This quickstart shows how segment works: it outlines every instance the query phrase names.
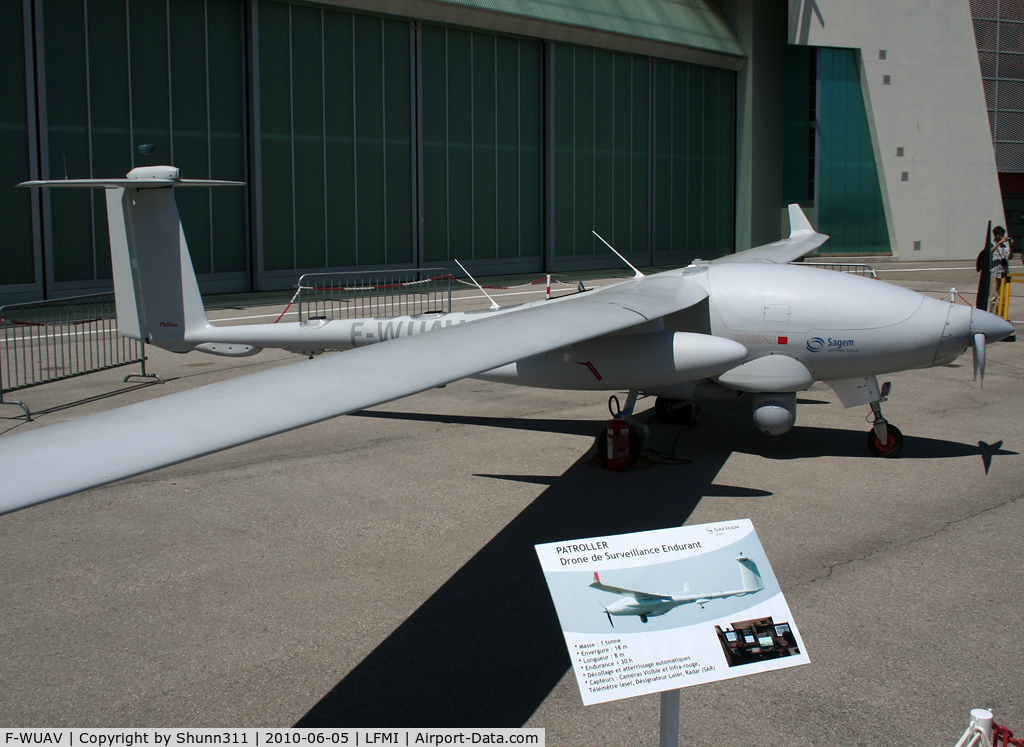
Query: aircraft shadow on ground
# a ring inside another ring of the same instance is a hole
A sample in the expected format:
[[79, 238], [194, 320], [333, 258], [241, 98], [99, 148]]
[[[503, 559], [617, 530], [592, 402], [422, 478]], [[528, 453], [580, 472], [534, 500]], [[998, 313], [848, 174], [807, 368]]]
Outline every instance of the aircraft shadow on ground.
[[[559, 625], [533, 548], [535, 544], [683, 525], [703, 496], [764, 497], [772, 494], [753, 488], [712, 484], [733, 450], [778, 459], [835, 456], [867, 457], [864, 432], [821, 428], [797, 428], [785, 438], [770, 439], [752, 431], [748, 415], [742, 419], [729, 415], [684, 432], [677, 441], [678, 427], [655, 425], [655, 440], [674, 442], [676, 454], [689, 461], [614, 474], [587, 465], [589, 451], [561, 476], [481, 475], [488, 477], [544, 484], [549, 486], [295, 724], [302, 727], [521, 727], [571, 667]], [[361, 415], [589, 435], [600, 429], [600, 422], [539, 420], [368, 411]], [[934, 439], [907, 437], [903, 458], [944, 458], [979, 455], [990, 462], [993, 454], [1011, 454], [998, 444], [973, 446]]]
[[[614, 474], [587, 465], [586, 455], [559, 477], [495, 476], [551, 484], [323, 698], [296, 725], [302, 727], [519, 727], [525, 723], [569, 669], [570, 663], [559, 626], [533, 546], [539, 543], [683, 525], [703, 495], [715, 492], [711, 484], [729, 455], [724, 451], [689, 463]], [[730, 495], [741, 489], [724, 488]]]
[[[770, 437], [757, 432], [751, 422], [749, 412], [741, 408], [707, 408], [700, 418], [700, 425], [685, 432], [676, 440], [681, 427], [661, 424], [648, 418], [649, 412], [639, 413], [638, 418], [653, 424], [654, 439], [652, 449], [665, 451], [674, 447], [674, 456], [688, 459], [692, 450], [748, 453], [771, 459], [802, 459], [818, 457], [871, 458], [866, 445], [868, 428], [856, 431], [798, 425], [785, 436]], [[349, 416], [422, 421], [574, 435], [595, 436], [601, 431], [605, 421], [512, 418], [424, 413], [360, 411]], [[1002, 440], [990, 445], [983, 442], [976, 445], [904, 434], [904, 446], [899, 459], [930, 459], [981, 456], [989, 465], [993, 456], [1017, 455], [1002, 448]]]

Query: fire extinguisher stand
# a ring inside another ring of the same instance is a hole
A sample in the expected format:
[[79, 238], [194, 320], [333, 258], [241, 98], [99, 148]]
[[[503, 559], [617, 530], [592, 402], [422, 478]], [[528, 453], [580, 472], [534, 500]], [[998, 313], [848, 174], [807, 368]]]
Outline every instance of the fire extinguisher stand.
[[622, 419], [616, 418], [607, 422], [606, 431], [606, 468], [613, 471], [624, 471], [630, 466], [630, 424]]
[[660, 735], [659, 747], [678, 747], [679, 743], [680, 723], [679, 713], [680, 705], [680, 696], [679, 689], [665, 691], [661, 692]]

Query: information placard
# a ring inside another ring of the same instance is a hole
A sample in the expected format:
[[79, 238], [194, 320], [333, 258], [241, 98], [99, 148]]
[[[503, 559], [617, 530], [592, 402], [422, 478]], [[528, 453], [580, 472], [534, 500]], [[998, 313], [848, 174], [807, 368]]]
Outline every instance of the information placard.
[[584, 704], [588, 705], [809, 663], [800, 636], [750, 519], [536, 545], [536, 549], [562, 628]]

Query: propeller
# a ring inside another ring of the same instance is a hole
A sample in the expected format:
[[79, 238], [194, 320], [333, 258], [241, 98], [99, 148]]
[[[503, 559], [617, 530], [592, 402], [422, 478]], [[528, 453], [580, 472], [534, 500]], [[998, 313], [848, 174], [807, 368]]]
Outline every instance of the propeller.
[[608, 608], [601, 604], [602, 607], [607, 617], [612, 628], [614, 628], [614, 624], [612, 618], [612, 616]]
[[989, 301], [991, 278], [991, 251], [992, 247], [991, 234], [992, 223], [990, 220], [986, 231], [985, 244], [985, 248], [980, 252], [976, 261], [976, 270], [980, 273], [979, 278], [979, 283], [975, 306], [979, 309], [988, 309]]
[[974, 380], [978, 381], [980, 372], [981, 388], [984, 386], [984, 382], [986, 363], [986, 335], [982, 333], [975, 333], [973, 336], [973, 350]]
[[983, 387], [986, 364], [986, 347], [989, 340], [994, 342], [1009, 338], [1014, 334], [1014, 326], [1008, 321], [994, 314], [976, 308], [971, 310], [970, 334], [973, 349], [975, 380], [980, 380]]

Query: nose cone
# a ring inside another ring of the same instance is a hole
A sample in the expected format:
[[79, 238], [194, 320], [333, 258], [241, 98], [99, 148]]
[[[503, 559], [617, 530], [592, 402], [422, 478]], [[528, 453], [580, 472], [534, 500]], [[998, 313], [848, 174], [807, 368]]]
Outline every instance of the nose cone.
[[974, 308], [971, 313], [971, 320], [970, 331], [972, 335], [984, 334], [988, 342], [1001, 340], [1013, 334], [1015, 330], [1012, 324], [994, 314]]

